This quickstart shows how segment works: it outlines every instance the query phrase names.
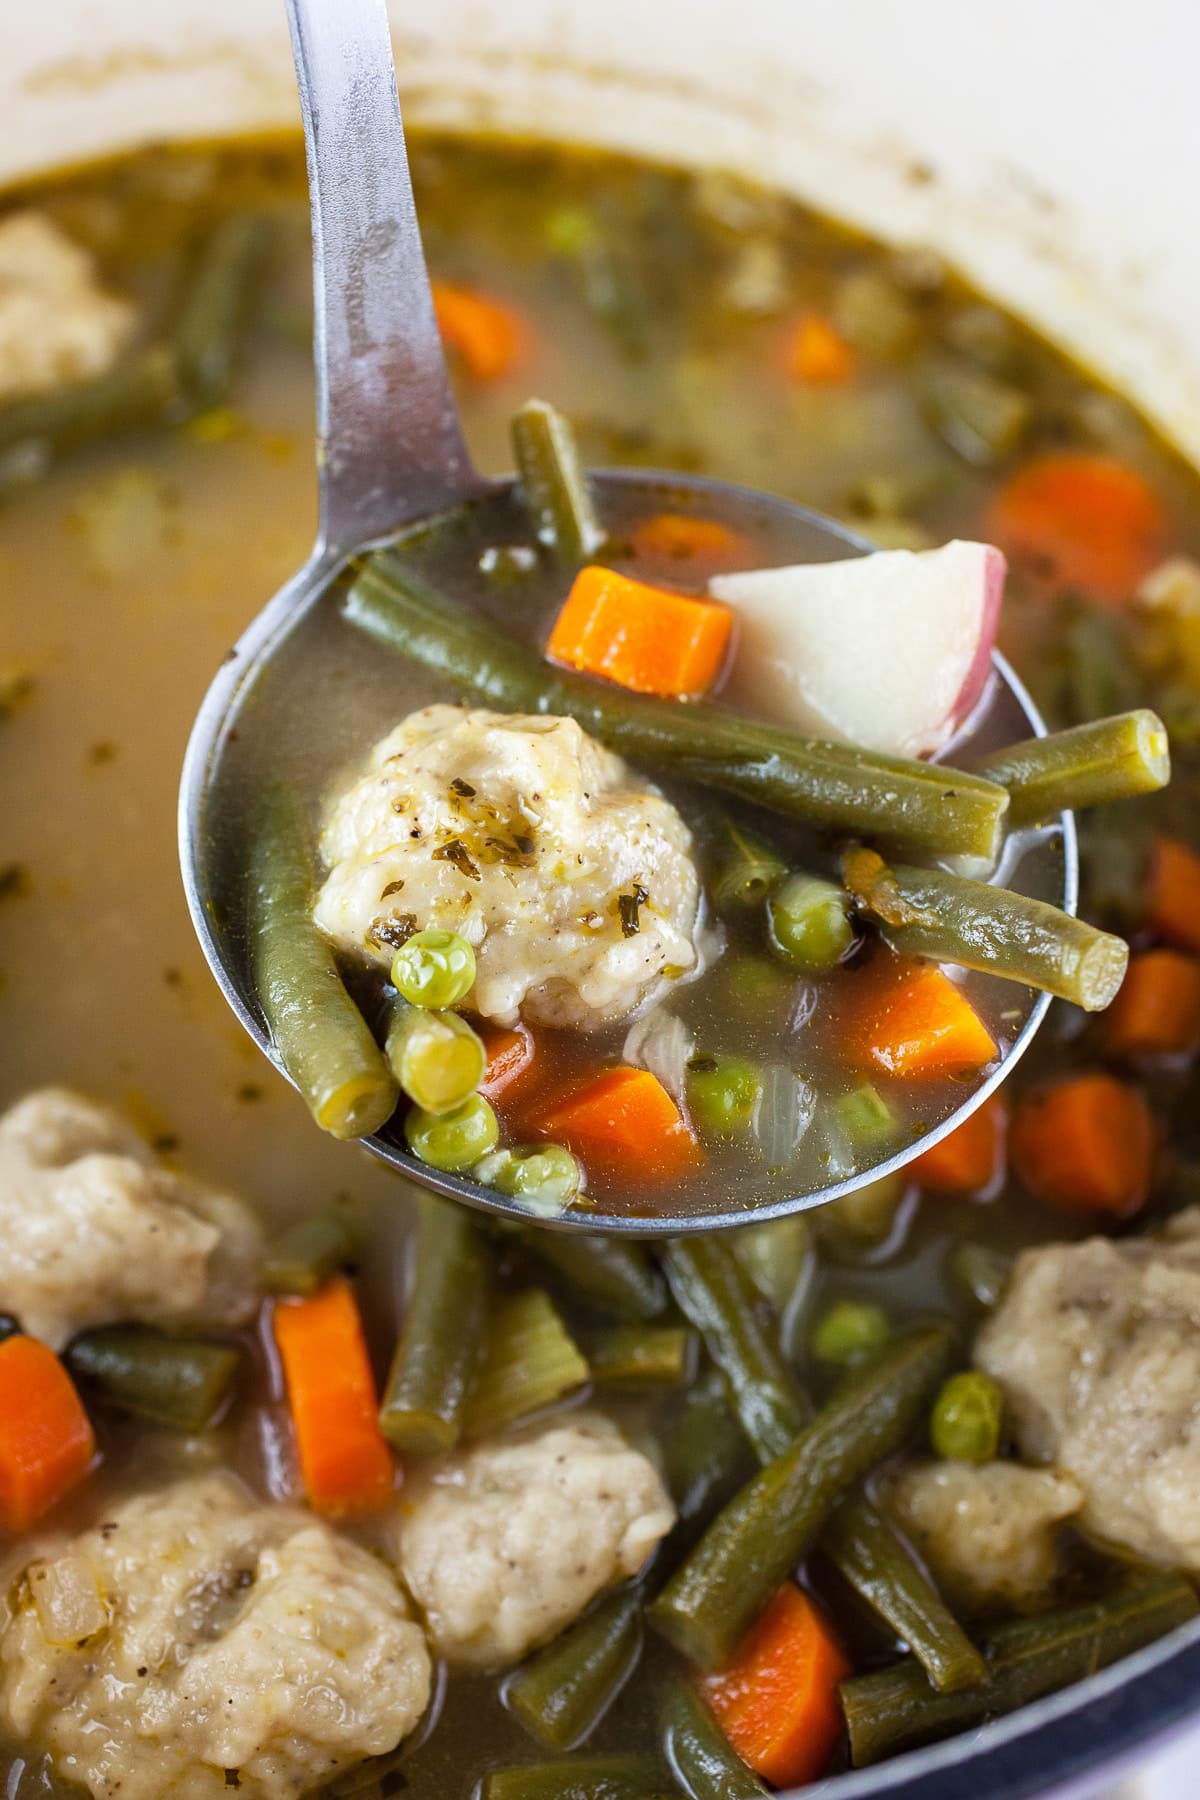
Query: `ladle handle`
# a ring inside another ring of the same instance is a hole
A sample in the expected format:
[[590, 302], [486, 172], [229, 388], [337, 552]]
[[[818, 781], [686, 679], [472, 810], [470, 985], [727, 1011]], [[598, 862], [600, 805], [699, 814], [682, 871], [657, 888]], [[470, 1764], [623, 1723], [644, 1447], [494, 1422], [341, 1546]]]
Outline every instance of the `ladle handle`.
[[471, 464], [443, 356], [416, 214], [400, 110], [385, 0], [286, 0], [306, 143], [314, 259], [314, 324], [321, 548], [343, 553], [405, 522], [463, 498], [486, 485]]

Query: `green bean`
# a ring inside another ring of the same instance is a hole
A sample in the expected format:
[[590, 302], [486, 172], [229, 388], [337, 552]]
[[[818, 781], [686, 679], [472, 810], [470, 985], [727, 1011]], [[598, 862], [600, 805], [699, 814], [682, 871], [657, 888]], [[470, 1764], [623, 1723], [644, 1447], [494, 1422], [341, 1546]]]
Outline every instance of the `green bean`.
[[263, 1268], [263, 1285], [271, 1293], [306, 1295], [314, 1293], [330, 1275], [354, 1261], [359, 1249], [357, 1232], [344, 1212], [331, 1208], [298, 1221], [283, 1232], [268, 1249]]
[[903, 1171], [882, 1176], [836, 1199], [821, 1209], [820, 1228], [832, 1230], [860, 1244], [875, 1245], [888, 1238], [909, 1187]]
[[646, 1322], [662, 1314], [667, 1302], [666, 1286], [645, 1249], [616, 1238], [562, 1231], [552, 1232], [531, 1230], [522, 1234], [524, 1245], [559, 1274], [577, 1297], [616, 1317]]
[[177, 398], [175, 358], [168, 346], [154, 345], [96, 378], [8, 404], [0, 409], [0, 453], [27, 443], [45, 443], [58, 453], [131, 428], [158, 422], [165, 417]]
[[1010, 795], [1009, 825], [1014, 828], [1042, 823], [1061, 812], [1157, 792], [1169, 782], [1171, 769], [1168, 735], [1161, 717], [1147, 709], [1139, 709], [1012, 745], [987, 757], [980, 770], [1006, 787]]
[[64, 1358], [72, 1373], [90, 1383], [107, 1404], [188, 1434], [205, 1431], [214, 1424], [228, 1400], [242, 1365], [241, 1351], [231, 1346], [190, 1338], [174, 1338], [148, 1328], [117, 1326], [95, 1329], [74, 1339]]
[[984, 1660], [899, 1537], [862, 1492], [849, 1496], [836, 1507], [821, 1537], [821, 1549], [834, 1560], [841, 1575], [908, 1646], [936, 1689], [943, 1692], [959, 1691], [984, 1679]]
[[866, 912], [879, 921], [884, 937], [899, 951], [996, 975], [1054, 994], [1089, 1011], [1102, 1010], [1113, 1000], [1123, 978], [1129, 955], [1127, 943], [1044, 902], [940, 870], [891, 865], [886, 890], [881, 883], [854, 893]]
[[515, 1671], [504, 1686], [503, 1701], [530, 1734], [548, 1749], [567, 1750], [586, 1739], [635, 1670], [641, 1652], [643, 1594], [639, 1583], [623, 1585]]
[[989, 1245], [966, 1241], [955, 1246], [949, 1257], [949, 1273], [960, 1290], [984, 1310], [991, 1311], [998, 1303], [1013, 1267], [1013, 1255]]
[[452, 1010], [438, 1011], [400, 1001], [392, 1014], [385, 1045], [386, 1058], [404, 1093], [425, 1112], [440, 1116], [463, 1105], [476, 1091], [486, 1069], [486, 1055], [482, 1041], [469, 1023]]
[[273, 234], [267, 219], [244, 213], [233, 213], [216, 225], [202, 249], [175, 330], [175, 346], [180, 380], [189, 399], [199, 408], [211, 408], [225, 399], [231, 383], [239, 341], [250, 300], [265, 263]]
[[495, 1149], [471, 1170], [475, 1180], [521, 1202], [529, 1211], [549, 1216], [558, 1215], [577, 1199], [582, 1188], [583, 1172], [577, 1160], [565, 1147], [550, 1142], [511, 1149]]
[[463, 1173], [477, 1165], [496, 1145], [500, 1126], [489, 1103], [476, 1093], [470, 1098], [451, 1111], [434, 1115], [419, 1107], [411, 1107], [404, 1120], [405, 1139], [411, 1151], [419, 1160], [440, 1171]]
[[730, 819], [723, 819], [718, 867], [710, 885], [711, 896], [718, 909], [749, 908], [763, 903], [788, 873], [787, 864], [772, 846]]
[[251, 815], [249, 919], [254, 986], [276, 1052], [319, 1126], [340, 1139], [362, 1137], [379, 1130], [395, 1109], [399, 1089], [376, 1042], [341, 980], [331, 947], [312, 921], [312, 858], [295, 807], [286, 789], [275, 785], [260, 793]]
[[569, 1757], [543, 1764], [525, 1764], [510, 1768], [494, 1769], [484, 1777], [480, 1800], [657, 1800], [670, 1791], [667, 1775], [655, 1757], [633, 1754], [613, 1754]]
[[995, 858], [1009, 801], [1000, 785], [963, 772], [799, 736], [698, 704], [686, 707], [630, 693], [606, 692], [604, 685], [545, 663], [536, 653], [438, 592], [393, 552], [379, 552], [360, 563], [344, 604], [345, 617], [355, 627], [437, 675], [507, 711], [571, 715], [595, 737], [646, 766], [750, 799], [770, 809], [830, 830], [876, 835], [936, 854]]
[[782, 1318], [809, 1274], [813, 1259], [812, 1235], [807, 1219], [800, 1213], [739, 1228], [728, 1234], [726, 1240], [734, 1256], [754, 1288], [769, 1304], [778, 1318]]
[[674, 1429], [666, 1441], [666, 1479], [683, 1524], [706, 1518], [711, 1509], [728, 1497], [739, 1477], [744, 1477], [747, 1462], [745, 1437], [730, 1404], [728, 1387], [719, 1369], [701, 1376], [687, 1391]]
[[580, 466], [573, 433], [566, 418], [545, 401], [530, 400], [513, 417], [510, 428], [522, 493], [538, 538], [564, 562], [573, 565], [587, 561], [604, 545], [606, 535], [597, 519], [585, 475]]
[[1028, 395], [980, 369], [944, 358], [930, 362], [923, 380], [925, 408], [931, 423], [949, 446], [972, 466], [988, 468], [1017, 450], [1028, 432], [1034, 412]]
[[840, 1690], [854, 1762], [858, 1767], [982, 1722], [986, 1717], [1011, 1712], [1041, 1696], [1080, 1680], [1196, 1616], [1198, 1601], [1184, 1578], [1171, 1574], [1142, 1578], [1091, 1604], [1000, 1625], [983, 1640], [987, 1678], [975, 1687], [940, 1695], [913, 1657], [885, 1669], [846, 1680]]
[[766, 1800], [768, 1790], [734, 1750], [711, 1713], [691, 1684], [678, 1675], [668, 1681], [661, 1704], [664, 1750], [670, 1764], [676, 1769], [691, 1800]]
[[856, 1151], [880, 1151], [894, 1140], [897, 1124], [896, 1114], [872, 1084], [865, 1084], [834, 1100], [832, 1111], [837, 1125], [851, 1142]]
[[593, 1380], [598, 1386], [636, 1391], [685, 1384], [694, 1363], [695, 1341], [692, 1333], [683, 1327], [669, 1326], [625, 1325], [589, 1336], [583, 1344]]
[[708, 1353], [726, 1378], [737, 1414], [749, 1441], [759, 1455], [778, 1456], [802, 1431], [808, 1411], [804, 1398], [781, 1355], [756, 1316], [751, 1286], [727, 1246], [716, 1236], [693, 1236], [668, 1242], [661, 1253], [675, 1303], [703, 1337]]
[[449, 1008], [466, 998], [476, 978], [476, 962], [473, 948], [456, 932], [428, 927], [411, 935], [396, 952], [391, 966], [391, 979], [402, 997], [413, 1006], [440, 1010]]
[[489, 1250], [463, 1207], [424, 1193], [418, 1199], [418, 1217], [412, 1277], [398, 1341], [384, 1393], [379, 1422], [383, 1434], [400, 1452], [420, 1456], [440, 1454], [454, 1447], [460, 1435], [468, 1396], [477, 1371], [485, 1339], [492, 1271]]
[[761, 1075], [758, 1066], [744, 1058], [701, 1054], [691, 1058], [687, 1066], [685, 1081], [687, 1106], [695, 1124], [701, 1129], [720, 1137], [731, 1137], [750, 1127], [761, 1088]]
[[824, 1362], [852, 1366], [880, 1350], [891, 1334], [887, 1316], [880, 1307], [869, 1303], [843, 1299], [830, 1306], [814, 1324], [808, 1340], [812, 1354]]
[[474, 1385], [468, 1397], [463, 1420], [464, 1434], [471, 1439], [487, 1436], [556, 1401], [585, 1384], [590, 1378], [589, 1366], [548, 1296], [540, 1289], [528, 1289], [507, 1297], [494, 1308]]
[[854, 942], [855, 932], [848, 915], [846, 895], [839, 886], [812, 876], [794, 873], [775, 890], [767, 904], [768, 937], [771, 948], [787, 966], [804, 974], [827, 973], [845, 957]]
[[944, 1372], [954, 1338], [949, 1326], [937, 1325], [910, 1330], [892, 1341], [873, 1361], [850, 1372], [814, 1421], [784, 1452], [752, 1478], [721, 1513], [649, 1609], [651, 1621], [687, 1658], [707, 1669], [721, 1666], [761, 1609], [815, 1541], [839, 1496], [905, 1441]]
[[958, 1372], [947, 1380], [934, 1401], [930, 1417], [930, 1438], [933, 1449], [940, 1457], [980, 1464], [991, 1461], [998, 1453], [1003, 1415], [1003, 1392], [995, 1380], [982, 1372], [972, 1370]]

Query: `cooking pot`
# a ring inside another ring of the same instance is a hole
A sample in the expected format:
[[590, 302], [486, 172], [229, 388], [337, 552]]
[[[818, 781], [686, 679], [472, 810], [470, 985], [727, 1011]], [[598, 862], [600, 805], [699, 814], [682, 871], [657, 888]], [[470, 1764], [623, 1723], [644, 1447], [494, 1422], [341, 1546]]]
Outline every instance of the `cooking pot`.
[[[917, 8], [883, 0], [603, 0], [410, 0], [394, 7], [402, 88], [410, 118], [568, 137], [757, 175], [887, 239], [933, 244], [976, 281], [1137, 401], [1184, 453], [1200, 463], [1200, 240], [1193, 201], [1200, 132], [1194, 89], [1200, 58], [1200, 7], [1181, 0], [922, 0]], [[280, 0], [64, 0], [39, 11], [10, 0], [0, 24], [0, 182], [148, 143], [294, 126], [297, 112]], [[1092, 1795], [1151, 1743], [1200, 1707], [1200, 1621], [1070, 1690], [978, 1731], [822, 1785], [840, 1800], [1020, 1800], [1027, 1795]]]

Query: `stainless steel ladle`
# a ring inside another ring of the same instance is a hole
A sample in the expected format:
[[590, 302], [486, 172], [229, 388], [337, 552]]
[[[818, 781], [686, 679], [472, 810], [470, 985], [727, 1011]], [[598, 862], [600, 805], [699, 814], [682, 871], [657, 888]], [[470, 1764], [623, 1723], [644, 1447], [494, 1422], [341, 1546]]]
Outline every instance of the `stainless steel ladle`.
[[[183, 769], [179, 818], [181, 861], [188, 903], [204, 953], [231, 1007], [266, 1055], [277, 1061], [219, 892], [209, 811], [215, 770], [241, 698], [354, 552], [432, 514], [512, 484], [487, 480], [475, 470], [465, 443], [438, 334], [406, 156], [385, 0], [287, 0], [306, 144], [312, 215], [320, 514], [317, 540], [308, 562], [269, 602], [232, 649], [206, 695], [193, 729]], [[603, 517], [606, 495], [625, 512], [637, 486], [661, 497], [663, 487], [701, 491], [710, 517], [767, 516], [793, 562], [833, 560], [872, 548], [832, 521], [781, 500], [693, 477], [607, 469], [589, 475]], [[1024, 1017], [1003, 1062], [951, 1117], [888, 1161], [817, 1191], [756, 1206], [752, 1216], [763, 1220], [824, 1203], [900, 1167], [959, 1124], [1005, 1077], [1036, 1032], [1048, 1005], [1048, 996], [1012, 988]], [[1074, 910], [1077, 854], [1070, 815], [1026, 850], [1020, 869], [1021, 888]], [[556, 1221], [565, 1229], [665, 1234], [746, 1223], [748, 1213], [731, 1195], [708, 1212], [632, 1217], [595, 1211]], [[464, 1202], [528, 1219], [519, 1203], [462, 1178], [431, 1170], [385, 1133], [365, 1141], [372, 1152], [413, 1179]], [[991, 705], [1000, 742], [1045, 731], [1030, 698], [1001, 657], [996, 657]]]

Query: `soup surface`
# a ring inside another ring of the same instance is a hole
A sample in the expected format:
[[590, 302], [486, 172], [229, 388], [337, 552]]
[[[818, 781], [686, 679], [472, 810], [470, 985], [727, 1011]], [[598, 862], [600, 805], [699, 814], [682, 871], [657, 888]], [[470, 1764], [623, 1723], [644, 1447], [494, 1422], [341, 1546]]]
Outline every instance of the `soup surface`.
[[[787, 496], [841, 518], [884, 547], [998, 538], [1011, 557], [1001, 640], [1054, 725], [1153, 704], [1172, 727], [1177, 777], [1163, 796], [1090, 814], [1084, 829], [1085, 913], [1131, 938], [1137, 982], [1105, 1023], [1059, 1005], [1007, 1091], [1011, 1155], [998, 1107], [982, 1116], [970, 1146], [765, 1238], [706, 1243], [788, 1390], [765, 1434], [737, 1436], [737, 1349], [710, 1312], [715, 1270], [667, 1253], [670, 1304], [653, 1256], [629, 1255], [643, 1300], [608, 1296], [525, 1237], [469, 1246], [494, 1266], [489, 1369], [520, 1336], [510, 1303], [550, 1292], [577, 1360], [512, 1410], [488, 1398], [498, 1429], [555, 1400], [615, 1419], [641, 1465], [663, 1460], [681, 1521], [644, 1578], [649, 1596], [716, 1508], [862, 1354], [926, 1360], [903, 1458], [874, 1490], [924, 1556], [968, 1630], [1001, 1659], [1012, 1613], [1124, 1606], [1107, 1540], [1141, 1563], [1194, 1573], [1186, 1523], [1152, 1497], [1116, 1510], [1096, 1468], [1106, 1461], [1139, 1496], [1147, 1463], [1190, 1444], [1183, 1409], [1154, 1441], [1118, 1423], [1140, 1380], [1110, 1355], [1111, 1388], [1095, 1397], [1092, 1460], [1061, 1420], [1036, 1426], [1014, 1336], [1030, 1345], [1054, 1390], [1053, 1339], [1022, 1276], [980, 1341], [964, 1456], [951, 1398], [937, 1399], [931, 1465], [928, 1422], [942, 1373], [971, 1364], [972, 1343], [1018, 1249], [1102, 1237], [1094, 1289], [1131, 1292], [1115, 1341], [1155, 1311], [1126, 1255], [1194, 1198], [1200, 884], [1193, 805], [1200, 659], [1200, 522], [1195, 476], [1152, 437], [1135, 413], [922, 252], [892, 253], [742, 183], [534, 145], [418, 138], [413, 167], [434, 276], [504, 309], [509, 349], [489, 364], [459, 340], [455, 373], [467, 432], [482, 468], [507, 467], [509, 416], [534, 391], [571, 415], [585, 461], [700, 471]], [[65, 1084], [119, 1108], [164, 1166], [240, 1195], [274, 1234], [329, 1212], [356, 1242], [354, 1286], [381, 1386], [405, 1316], [414, 1196], [395, 1175], [324, 1135], [231, 1019], [194, 943], [175, 867], [174, 810], [180, 760], [195, 708], [231, 640], [307, 553], [313, 530], [308, 232], [301, 153], [290, 143], [143, 155], [9, 197], [55, 222], [134, 309], [128, 360], [170, 328], [206, 237], [231, 216], [266, 221], [271, 241], [229, 391], [184, 416], [50, 449], [47, 432], [0, 410], [4, 836], [0, 892], [0, 1102]], [[242, 1351], [238, 1390], [211, 1430], [172, 1430], [122, 1406], [70, 1342], [126, 1316], [71, 1310], [58, 1334], [21, 1316], [19, 1274], [0, 1261], [0, 1308], [69, 1356], [103, 1457], [46, 1525], [87, 1531], [124, 1497], [227, 1467], [269, 1503], [302, 1503], [317, 1479], [296, 1438], [301, 1382], [272, 1318], [183, 1320]], [[547, 1760], [501, 1675], [542, 1633], [475, 1662], [436, 1641], [433, 1698], [395, 1766], [371, 1765], [363, 1791], [467, 1796], [490, 1770]], [[357, 650], [354, 713], [330, 703], [319, 736], [280, 748], [327, 779], [354, 764], [410, 709], [444, 696]], [[671, 1586], [636, 1669], [586, 1738], [586, 1754], [659, 1753], [661, 1705], [678, 1706], [676, 1647], [686, 1640]], [[683, 989], [688, 1022], [721, 1026], [720, 1048], [757, 1054], [773, 1009], [795, 1009], [798, 985], [747, 932], [738, 984]], [[2, 1690], [9, 1794], [111, 1790], [36, 1705], [20, 1711], [9, 1678], [22, 1647], [12, 1635]], [[847, 1557], [822, 1538], [802, 1577], [856, 1675], [894, 1663], [904, 1632], [847, 1588]], [[190, 1793], [305, 1791], [328, 1778], [314, 1759], [286, 1790], [247, 1755], [219, 1768], [207, 1743]], [[936, 1498], [983, 1463], [993, 1526], [956, 1545]], [[836, 1714], [813, 1767], [750, 1749], [725, 1708], [726, 1729], [777, 1786], [845, 1766], [851, 1752]], [[987, 1575], [1016, 1525], [1044, 1551], [1023, 1590]], [[640, 1304], [659, 1374], [621, 1364], [613, 1333]], [[1161, 1327], [1171, 1368], [1184, 1379], [1199, 1357], [1193, 1313]], [[773, 1189], [735, 1148], [721, 1152], [720, 1178], [752, 1199]], [[393, 1554], [394, 1527], [380, 1507], [338, 1534]], [[1170, 1586], [1139, 1602], [1151, 1636], [1188, 1613]], [[1070, 1260], [1037, 1266], [1065, 1309], [1085, 1285]], [[956, 1322], [954, 1351], [912, 1344], [933, 1314]], [[392, 1748], [364, 1733], [359, 1749], [327, 1752], [328, 1775]], [[613, 1793], [670, 1791], [671, 1776], [638, 1766]], [[640, 1564], [613, 1556], [573, 1611]], [[1092, 1663], [1141, 1642], [1122, 1614]], [[438, 1611], [408, 1548], [403, 1572], [428, 1620]], [[29, 1623], [29, 1584], [15, 1583], [7, 1632]], [[1188, 1261], [1187, 1214], [1160, 1256]], [[168, 1791], [141, 1763], [123, 1791]], [[420, 1459], [409, 1449], [404, 1491], [423, 1495]], [[684, 1783], [692, 1724], [672, 1740]], [[34, 1191], [0, 1165], [15, 1206]], [[1054, 1492], [1003, 1487], [1014, 1469]], [[1004, 1421], [970, 1425], [1002, 1393]], [[718, 1466], [700, 1478], [696, 1433]], [[144, 1303], [132, 1318], [180, 1328]], [[31, 1552], [13, 1544], [14, 1581]]]

